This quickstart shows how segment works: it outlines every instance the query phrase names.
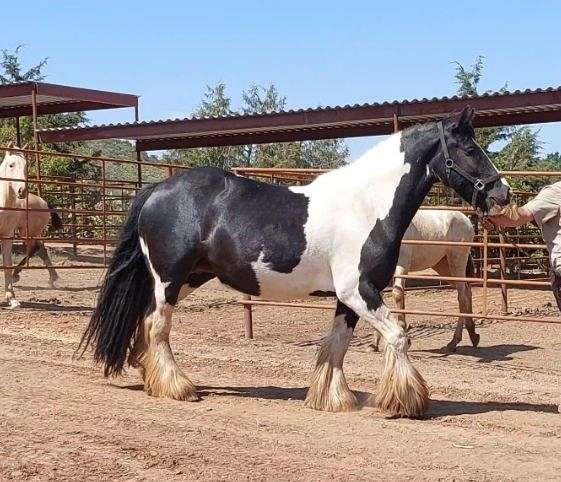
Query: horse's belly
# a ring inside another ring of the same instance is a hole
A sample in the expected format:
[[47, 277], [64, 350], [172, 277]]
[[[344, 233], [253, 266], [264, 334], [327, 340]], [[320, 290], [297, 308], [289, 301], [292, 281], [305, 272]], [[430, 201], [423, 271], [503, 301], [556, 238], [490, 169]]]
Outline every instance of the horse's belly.
[[259, 297], [265, 299], [287, 299], [304, 298], [317, 291], [334, 291], [333, 281], [329, 267], [319, 262], [304, 261], [298, 265], [289, 273], [281, 273], [270, 269], [265, 265], [260, 265], [259, 262], [252, 264], [259, 284], [260, 293]]
[[437, 264], [445, 255], [445, 247], [439, 246], [420, 245], [414, 247], [422, 249], [413, 249], [412, 257], [409, 271], [419, 271], [431, 268]]

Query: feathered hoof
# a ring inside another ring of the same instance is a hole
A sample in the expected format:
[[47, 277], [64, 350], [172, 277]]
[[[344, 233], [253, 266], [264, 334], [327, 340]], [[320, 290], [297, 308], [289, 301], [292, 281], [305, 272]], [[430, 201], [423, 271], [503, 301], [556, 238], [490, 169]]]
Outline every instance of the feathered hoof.
[[150, 396], [174, 399], [184, 401], [197, 401], [200, 399], [197, 393], [196, 388], [190, 380], [179, 368], [172, 359], [171, 361], [165, 357], [159, 358], [149, 351], [139, 358], [133, 355], [129, 356], [129, 363], [139, 368], [144, 381], [144, 391]]
[[168, 398], [176, 400], [194, 402], [200, 400], [195, 387], [185, 376], [180, 377], [175, 377], [175, 380], [169, 381], [163, 381], [149, 384], [145, 383], [145, 391], [148, 395], [156, 397]]
[[386, 352], [386, 363], [380, 384], [376, 399], [376, 403], [379, 409], [392, 418], [402, 417], [413, 418], [419, 418], [423, 416], [428, 408], [429, 396], [429, 391], [425, 381], [418, 371], [413, 367], [406, 354], [396, 355], [393, 349], [387, 347]]
[[327, 363], [317, 367], [314, 373], [314, 377], [311, 385], [309, 389], [304, 403], [305, 407], [320, 411], [337, 412], [347, 412], [357, 410], [359, 405], [355, 394], [349, 389], [343, 373], [341, 369], [335, 369]]

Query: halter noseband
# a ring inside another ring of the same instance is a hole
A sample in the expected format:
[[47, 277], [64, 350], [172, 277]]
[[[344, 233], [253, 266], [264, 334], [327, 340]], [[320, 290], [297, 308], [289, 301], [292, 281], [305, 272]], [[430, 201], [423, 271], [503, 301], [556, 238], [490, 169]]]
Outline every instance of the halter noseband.
[[446, 172], [446, 185], [450, 184], [449, 180], [450, 174], [452, 170], [470, 182], [473, 186], [473, 193], [471, 205], [475, 207], [477, 196], [484, 191], [487, 185], [501, 178], [498, 172], [484, 179], [474, 177], [458, 166], [450, 156], [444, 134], [444, 130], [442, 121], [437, 122], [439, 133], [440, 141], [444, 155]]

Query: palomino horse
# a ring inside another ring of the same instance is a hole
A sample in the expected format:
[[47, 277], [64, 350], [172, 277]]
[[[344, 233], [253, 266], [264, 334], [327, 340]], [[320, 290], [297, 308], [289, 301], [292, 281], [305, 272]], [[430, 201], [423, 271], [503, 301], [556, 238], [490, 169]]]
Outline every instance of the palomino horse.
[[320, 349], [305, 404], [314, 409], [336, 411], [356, 409], [358, 402], [343, 376], [343, 360], [359, 316], [381, 333], [385, 341], [385, 364], [377, 396], [378, 407], [392, 415], [417, 417], [425, 413], [429, 395], [427, 385], [408, 357], [408, 336], [383, 302], [380, 293], [392, 279], [405, 230], [432, 185], [440, 179], [483, 212], [498, 212], [510, 202], [511, 191], [482, 149], [475, 143], [472, 122], [473, 110], [467, 109], [440, 122], [416, 126], [390, 136], [355, 162], [322, 175], [306, 186], [290, 187], [262, 183], [213, 168], [193, 168], [139, 191], [128, 214], [93, 314], [78, 349], [94, 344], [96, 360], [105, 364], [105, 376], [120, 374], [127, 360], [142, 372], [145, 391], [151, 395], [183, 400], [198, 400], [196, 388], [176, 364], [169, 343], [172, 313], [177, 302], [214, 277], [244, 294], [271, 299], [291, 299], [327, 292], [335, 293], [338, 299], [332, 330]]
[[10, 307], [14, 308], [19, 306], [19, 302], [15, 298], [13, 287], [12, 274], [12, 240], [21, 212], [16, 210], [5, 210], [1, 208], [18, 208], [18, 200], [26, 198], [26, 160], [24, 155], [21, 151], [15, 150], [7, 150], [0, 166], [0, 237], [2, 237], [2, 250], [5, 280], [5, 295]]
[[[421, 271], [432, 267], [439, 275], [449, 277], [474, 277], [474, 272], [470, 246], [415, 245], [402, 243], [396, 268], [395, 275], [405, 275], [412, 271]], [[472, 242], [475, 234], [473, 226], [469, 218], [460, 212], [441, 210], [420, 210], [415, 215], [404, 236], [403, 240], [446, 241]], [[473, 345], [477, 346], [480, 338], [475, 329], [473, 317], [459, 317], [453, 337], [447, 347], [447, 351], [455, 351], [457, 344], [461, 341], [464, 323]], [[471, 286], [466, 282], [455, 282], [455, 286], [458, 294], [459, 309], [460, 313], [472, 313], [472, 295]], [[403, 278], [395, 277], [393, 284], [393, 298], [398, 309], [405, 309], [405, 285], [407, 281]], [[405, 317], [404, 313], [396, 315], [406, 329]], [[378, 349], [381, 334], [377, 333], [374, 348]]]
[[30, 212], [21, 211], [16, 230], [22, 238], [28, 238], [25, 244], [26, 254], [18, 264], [14, 270], [13, 275], [13, 283], [19, 282], [19, 274], [29, 258], [36, 254], [40, 257], [47, 268], [49, 272], [50, 283], [51, 287], [56, 288], [56, 282], [59, 278], [57, 272], [53, 267], [47, 250], [44, 244], [41, 240], [32, 238], [42, 237], [50, 218], [53, 231], [59, 230], [63, 228], [62, 220], [56, 211], [52, 211], [47, 202], [39, 196], [28, 192], [27, 199], [18, 200], [18, 206], [25, 210], [28, 203]]

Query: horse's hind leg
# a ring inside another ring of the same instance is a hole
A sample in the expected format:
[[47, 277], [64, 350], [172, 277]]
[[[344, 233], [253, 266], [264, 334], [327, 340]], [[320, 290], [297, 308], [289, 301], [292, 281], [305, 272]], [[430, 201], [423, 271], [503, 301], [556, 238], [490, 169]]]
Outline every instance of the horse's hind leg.
[[312, 381], [305, 400], [305, 406], [318, 410], [322, 410], [334, 412], [341, 411], [350, 411], [357, 408], [357, 399], [348, 386], [343, 371], [343, 361], [359, 317], [349, 308], [338, 300], [331, 332], [326, 335], [323, 340], [317, 356], [315, 369], [313, 374]]
[[[462, 338], [463, 329], [464, 323], [464, 319], [459, 316], [456, 326], [452, 340], [447, 344], [446, 349], [449, 352], [456, 352], [456, 346], [461, 342]], [[444, 277], [448, 277], [452, 276], [448, 258], [447, 256], [444, 256], [433, 268], [439, 275]], [[460, 283], [456, 283], [457, 290]], [[463, 277], [466, 274], [462, 274]]]
[[[150, 312], [146, 317], [140, 327], [129, 357], [129, 364], [140, 369], [143, 377], [145, 390], [149, 395], [180, 400], [194, 401], [198, 400], [195, 386], [179, 367], [173, 355], [169, 342], [173, 309], [176, 303], [205, 282], [214, 277], [213, 275], [190, 275], [185, 284], [183, 280], [166, 283], [162, 281], [149, 262], [150, 269], [154, 279], [154, 304]], [[147, 249], [145, 255], [148, 260]]]
[[47, 268], [49, 272], [50, 284], [53, 287], [57, 286], [55, 284], [59, 277], [56, 271], [53, 267], [47, 250], [43, 242], [38, 241], [38, 246], [37, 253]]
[[[466, 328], [473, 346], [476, 348], [481, 337], [476, 333], [474, 319], [470, 316], [459, 316], [454, 335], [452, 339], [447, 346], [448, 352], [454, 352], [458, 344], [462, 339], [462, 333], [464, 324]], [[455, 285], [457, 292], [459, 311], [462, 313], [472, 313], [472, 294], [471, 285], [466, 282], [457, 282]], [[465, 268], [467, 261], [467, 257], [457, 251], [452, 255], [447, 257], [447, 262], [449, 265], [449, 272], [451, 277], [466, 277]], [[469, 251], [465, 254], [469, 255]]]
[[198, 400], [195, 386], [181, 370], [175, 360], [169, 342], [169, 335], [171, 330], [173, 306], [166, 299], [166, 287], [157, 276], [155, 282], [155, 297], [153, 309], [144, 320], [139, 330], [132, 350], [129, 356], [129, 363], [140, 369], [144, 382], [144, 389], [150, 395], [175, 399], [193, 401]]
[[[460, 312], [465, 313], [472, 313], [472, 291], [469, 283], [458, 283], [457, 285], [459, 308], [460, 306]], [[471, 316], [465, 316], [463, 320], [473, 346], [477, 347], [480, 340], [480, 335], [476, 333], [474, 318]]]

